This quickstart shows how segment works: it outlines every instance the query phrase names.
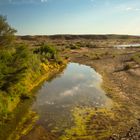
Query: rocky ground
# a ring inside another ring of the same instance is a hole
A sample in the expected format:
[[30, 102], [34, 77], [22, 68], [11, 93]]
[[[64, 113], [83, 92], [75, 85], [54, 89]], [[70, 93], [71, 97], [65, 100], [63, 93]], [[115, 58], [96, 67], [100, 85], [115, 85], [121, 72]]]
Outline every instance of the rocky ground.
[[[104, 82], [103, 85], [108, 95], [109, 96], [116, 102], [121, 104], [122, 106], [122, 110], [126, 110], [121, 112], [123, 116], [127, 116], [127, 121], [131, 121], [134, 120], [132, 124], [127, 126], [126, 127], [125, 132], [124, 130], [119, 133], [115, 133], [110, 137], [106, 139], [109, 140], [139, 140], [140, 138], [140, 65], [131, 59], [134, 54], [140, 51], [140, 49], [127, 49], [121, 50], [108, 48], [101, 50], [103, 49], [90, 49], [84, 48], [80, 50], [76, 50], [66, 53], [65, 54], [65, 55], [70, 57], [70, 61], [78, 62], [79, 63], [88, 65], [96, 69], [103, 77]], [[99, 56], [100, 54], [99, 58], [93, 57], [97, 52]], [[101, 53], [102, 51], [107, 53]], [[109, 90], [113, 90], [110, 93]], [[126, 113], [130, 111], [132, 113]]]

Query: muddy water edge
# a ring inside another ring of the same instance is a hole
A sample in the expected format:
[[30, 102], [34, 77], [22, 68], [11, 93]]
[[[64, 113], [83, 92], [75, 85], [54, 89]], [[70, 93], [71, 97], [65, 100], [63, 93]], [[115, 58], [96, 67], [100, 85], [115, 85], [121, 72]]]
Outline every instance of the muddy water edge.
[[[102, 87], [106, 92], [108, 97], [109, 96], [113, 101], [113, 106], [111, 110], [113, 114], [113, 119], [109, 118], [112, 130], [111, 135], [106, 138], [102, 138], [105, 139], [110, 140], [114, 139], [115, 140], [126, 139], [130, 139], [139, 140], [140, 136], [140, 106], [139, 102], [140, 98], [139, 94], [140, 92], [139, 84], [140, 80], [139, 77], [131, 74], [131, 71], [133, 68], [127, 71], [115, 72], [114, 71], [118, 66], [123, 65], [121, 64], [126, 65], [127, 61], [122, 61], [125, 59], [123, 58], [131, 59], [131, 55], [126, 55], [126, 51], [114, 50], [113, 49], [113, 53], [114, 53], [118, 54], [114, 57], [111, 56], [112, 52], [111, 52], [107, 55], [99, 59], [92, 61], [94, 60], [90, 57], [85, 55], [85, 54], [89, 54], [89, 52], [94, 52], [92, 51], [96, 49], [88, 49], [90, 50], [86, 50], [73, 53], [66, 53], [70, 58], [71, 61], [87, 65], [92, 67], [102, 75], [103, 81]], [[107, 120], [106, 120], [102, 123], [105, 125]], [[130, 52], [133, 51], [128, 49], [127, 51]], [[112, 49], [107, 49], [108, 52]]]
[[85, 65], [81, 65], [77, 63], [69, 63], [65, 71], [52, 80], [43, 84], [37, 92], [37, 96], [31, 108], [32, 111], [37, 113], [39, 117], [35, 124], [33, 129], [31, 130], [29, 134], [22, 137], [22, 140], [29, 140], [33, 138], [36, 140], [44, 139], [45, 140], [59, 140], [84, 139], [88, 140], [93, 139], [103, 139], [109, 137], [113, 132], [111, 125], [113, 123], [114, 115], [112, 111], [111, 111], [113, 104], [112, 100], [108, 97], [102, 88], [101, 89], [102, 77], [95, 70], [90, 67]]

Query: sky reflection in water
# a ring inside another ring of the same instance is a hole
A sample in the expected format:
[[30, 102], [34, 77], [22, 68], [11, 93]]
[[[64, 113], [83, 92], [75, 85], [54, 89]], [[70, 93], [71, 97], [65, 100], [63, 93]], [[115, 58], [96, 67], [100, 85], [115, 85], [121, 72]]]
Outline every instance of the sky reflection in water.
[[82, 65], [75, 63], [69, 63], [67, 67], [62, 74], [57, 77], [51, 81], [49, 82], [45, 82], [38, 92], [36, 100], [32, 107], [40, 116], [40, 118], [38, 122], [38, 124], [40, 124], [47, 128], [50, 126], [58, 124], [58, 122], [63, 122], [61, 121], [69, 119], [70, 113], [70, 111], [73, 107], [78, 106], [86, 106], [101, 107], [106, 106], [106, 105], [110, 99], [106, 96], [104, 91], [101, 89], [100, 85], [102, 81], [102, 79], [100, 75], [91, 68], [88, 66]]

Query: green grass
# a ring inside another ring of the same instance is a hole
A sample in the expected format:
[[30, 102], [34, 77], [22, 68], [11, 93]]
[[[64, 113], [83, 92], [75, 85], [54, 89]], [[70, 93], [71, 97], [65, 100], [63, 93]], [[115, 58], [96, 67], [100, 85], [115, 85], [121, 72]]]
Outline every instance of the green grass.
[[30, 47], [23, 44], [24, 45], [12, 46], [12, 47], [7, 49], [7, 48], [0, 50], [0, 97], [1, 95], [0, 102], [0, 115], [5, 115], [5, 113], [13, 110], [16, 106], [19, 103], [20, 99], [26, 99], [31, 96], [29, 92], [34, 86], [38, 84], [36, 81], [40, 81], [41, 76], [46, 74], [46, 73], [50, 74], [51, 71], [59, 69], [64, 63], [63, 59], [61, 58], [54, 47], [50, 45], [44, 45], [34, 51], [33, 51], [28, 48]]
[[60, 137], [60, 140], [89, 140], [96, 139], [98, 138], [99, 140], [104, 139], [108, 137], [113, 133], [112, 128], [110, 122], [112, 122], [114, 118], [114, 114], [108, 110], [106, 109], [100, 108], [97, 110], [93, 107], [77, 107], [73, 109], [72, 112], [74, 120], [74, 124], [70, 129], [66, 129], [64, 135]]

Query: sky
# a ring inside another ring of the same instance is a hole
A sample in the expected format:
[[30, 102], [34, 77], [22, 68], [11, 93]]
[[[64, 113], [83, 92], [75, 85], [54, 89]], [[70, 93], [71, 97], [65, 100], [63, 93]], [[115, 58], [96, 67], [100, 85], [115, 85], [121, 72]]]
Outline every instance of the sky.
[[18, 30], [17, 35], [42, 35], [65, 34], [121, 34], [140, 35], [140, 0], [0, 0], [0, 15], [4, 15], [7, 16], [7, 19], [11, 26]]

